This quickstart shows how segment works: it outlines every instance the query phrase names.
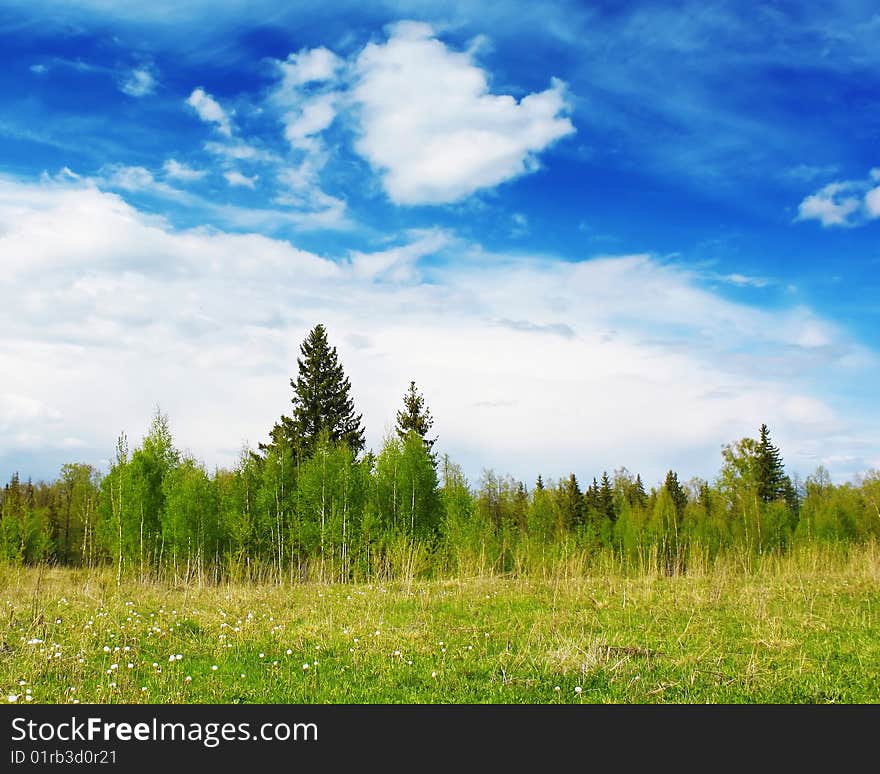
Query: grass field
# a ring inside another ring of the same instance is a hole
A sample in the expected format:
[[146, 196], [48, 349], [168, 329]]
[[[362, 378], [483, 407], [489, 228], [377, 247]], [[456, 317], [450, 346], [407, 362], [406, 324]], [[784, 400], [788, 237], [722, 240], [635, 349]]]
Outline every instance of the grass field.
[[680, 577], [484, 578], [363, 585], [228, 586], [199, 588], [124, 581], [118, 588], [112, 571], [0, 569], [0, 687], [3, 701], [65, 703], [421, 703], [690, 702], [859, 703], [880, 701], [880, 549], [869, 545], [841, 555], [813, 548], [796, 556], [766, 559], [749, 573], [722, 561], [711, 570]]

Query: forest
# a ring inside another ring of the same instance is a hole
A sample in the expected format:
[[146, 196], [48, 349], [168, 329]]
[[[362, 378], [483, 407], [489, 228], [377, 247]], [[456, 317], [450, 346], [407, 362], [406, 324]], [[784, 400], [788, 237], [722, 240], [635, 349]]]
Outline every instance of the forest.
[[235, 468], [210, 470], [175, 447], [168, 418], [158, 408], [141, 443], [132, 449], [123, 433], [106, 474], [85, 463], [65, 464], [54, 482], [22, 481], [16, 473], [0, 492], [0, 563], [114, 568], [117, 576], [213, 583], [228, 580], [349, 582], [400, 577], [440, 577], [484, 574], [541, 575], [557, 571], [586, 572], [611, 560], [622, 572], [652, 569], [672, 576], [735, 553], [747, 565], [750, 557], [787, 552], [806, 542], [845, 544], [867, 542], [880, 536], [880, 472], [872, 471], [849, 483], [835, 485], [822, 467], [802, 481], [785, 473], [783, 456], [763, 424], [754, 438], [743, 438], [722, 447], [720, 471], [714, 480], [684, 479], [670, 469], [661, 485], [646, 488], [641, 477], [624, 468], [598, 473], [586, 486], [573, 474], [524, 482], [488, 470], [472, 485], [448, 455], [437, 453], [430, 409], [413, 381], [396, 416], [396, 431], [376, 453], [366, 450], [363, 423], [350, 395], [351, 386], [323, 325], [316, 325], [301, 344], [290, 415], [281, 416], [257, 450], [244, 451]]

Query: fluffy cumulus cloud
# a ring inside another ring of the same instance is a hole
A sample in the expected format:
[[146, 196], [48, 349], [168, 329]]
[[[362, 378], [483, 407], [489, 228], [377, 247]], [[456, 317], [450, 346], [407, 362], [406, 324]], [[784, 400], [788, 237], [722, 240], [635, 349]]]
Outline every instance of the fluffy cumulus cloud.
[[358, 133], [354, 149], [378, 174], [386, 194], [396, 205], [449, 204], [538, 168], [538, 155], [559, 139], [576, 131], [567, 115], [568, 105], [564, 84], [553, 77], [549, 89], [517, 98], [491, 92], [488, 73], [475, 62], [473, 50], [457, 51], [443, 43], [426, 23], [402, 22], [390, 27], [388, 40], [369, 44], [346, 60], [323, 47], [301, 50], [275, 63], [279, 78], [267, 101], [279, 114], [284, 134], [296, 161], [288, 167], [300, 182], [298, 190], [320, 191], [320, 175], [329, 159], [324, 134], [342, 114]]
[[191, 93], [186, 102], [196, 113], [201, 120], [207, 123], [214, 124], [219, 132], [226, 137], [230, 137], [232, 133], [231, 122], [226, 112], [216, 100], [199, 86]]
[[871, 170], [866, 180], [853, 180], [829, 183], [815, 193], [806, 197], [799, 205], [797, 220], [817, 220], [825, 227], [839, 226], [844, 227], [858, 226], [880, 217], [880, 167]]
[[296, 95], [301, 87], [310, 84], [331, 81], [343, 64], [343, 60], [324, 46], [312, 49], [306, 49], [290, 54], [286, 60], [277, 62], [282, 81], [274, 95], [275, 100], [283, 102], [296, 101]]
[[486, 72], [475, 63], [471, 53], [452, 50], [434, 36], [431, 26], [407, 21], [394, 26], [387, 42], [370, 44], [356, 57], [352, 96], [357, 104], [361, 135], [355, 147], [381, 174], [386, 192], [395, 204], [433, 204], [457, 201], [482, 188], [491, 187], [536, 168], [536, 154], [575, 129], [566, 115], [567, 106], [563, 82], [554, 79], [549, 89], [520, 98], [491, 92]]
[[[171, 417], [178, 443], [211, 463], [232, 464], [245, 440], [256, 445], [288, 405], [299, 342], [317, 321], [326, 324], [353, 385], [353, 396], [365, 416], [370, 446], [378, 448], [410, 379], [416, 379], [435, 416], [441, 446], [476, 476], [484, 465], [531, 479], [536, 473], [590, 475], [624, 464], [655, 481], [671, 465], [685, 473], [711, 474], [720, 464], [719, 444], [754, 432], [761, 420], [769, 423], [790, 464], [807, 472], [823, 461], [838, 475], [879, 464], [877, 407], [853, 407], [834, 398], [841, 384], [877, 380], [876, 360], [806, 308], [762, 310], [731, 302], [704, 288], [698, 276], [645, 255], [602, 257], [576, 262], [492, 255], [444, 230], [411, 231], [376, 252], [348, 252], [331, 259], [264, 236], [204, 229], [176, 230], [160, 218], [140, 212], [119, 197], [78, 179], [24, 184], [0, 177], [0, 275], [3, 379], [0, 401], [0, 473], [5, 476], [31, 458], [97, 462], [109, 456], [120, 429], [136, 441], [157, 402]], [[451, 252], [466, 259], [461, 263], [441, 259]]]

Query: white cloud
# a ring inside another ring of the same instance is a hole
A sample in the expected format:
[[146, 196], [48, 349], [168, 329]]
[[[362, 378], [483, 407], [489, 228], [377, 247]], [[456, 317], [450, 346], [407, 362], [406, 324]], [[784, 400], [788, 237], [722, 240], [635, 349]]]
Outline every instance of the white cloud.
[[236, 170], [230, 170], [225, 172], [224, 173], [224, 177], [229, 185], [235, 187], [247, 187], [253, 190], [258, 179], [257, 175], [249, 177]]
[[122, 92], [133, 97], [139, 98], [153, 93], [156, 85], [156, 80], [151, 68], [145, 67], [133, 69], [128, 75], [127, 78], [120, 83], [119, 87]]
[[731, 273], [722, 275], [713, 275], [719, 280], [740, 287], [764, 288], [773, 283], [770, 279], [764, 277], [747, 275], [740, 273]]
[[880, 185], [870, 190], [865, 197], [865, 206], [870, 218], [880, 218]]
[[491, 93], [486, 72], [474, 63], [472, 52], [456, 52], [434, 37], [432, 28], [424, 24], [408, 22], [395, 25], [387, 42], [368, 45], [356, 59], [352, 96], [358, 106], [361, 135], [355, 147], [382, 176], [384, 187], [392, 201], [399, 204], [436, 204], [460, 200], [477, 190], [493, 186], [537, 168], [537, 154], [562, 137], [575, 131], [571, 121], [564, 115], [568, 108], [563, 82], [553, 78], [550, 89], [520, 98]]
[[224, 157], [229, 160], [274, 163], [280, 162], [279, 157], [270, 152], [245, 143], [224, 143], [209, 141], [204, 144], [204, 149], [208, 152], [218, 156]]
[[49, 71], [49, 67], [47, 65], [40, 63], [30, 65], [29, 70], [36, 75], [44, 75]]
[[420, 259], [437, 252], [450, 243], [449, 235], [439, 230], [409, 232], [409, 243], [380, 251], [367, 253], [359, 251], [352, 251], [349, 258], [352, 273], [357, 279], [371, 280], [382, 279], [383, 281], [406, 282], [415, 280], [418, 276], [416, 265]]
[[416, 379], [435, 416], [441, 445], [476, 475], [483, 464], [530, 479], [575, 471], [582, 478], [624, 464], [653, 481], [672, 465], [684, 475], [713, 473], [720, 466], [719, 444], [754, 432], [761, 421], [768, 422], [790, 465], [807, 472], [823, 461], [841, 476], [880, 456], [878, 407], [836, 400], [848, 383], [877, 381], [878, 359], [804, 307], [763, 310], [725, 300], [702, 286], [699, 276], [640, 254], [575, 262], [487, 254], [443, 231], [414, 232], [376, 252], [355, 252], [334, 262], [269, 237], [204, 229], [176, 231], [160, 218], [144, 215], [116, 196], [78, 182], [27, 184], [0, 178], [0, 284], [5, 303], [0, 306], [0, 360], [4, 365], [3, 394], [27, 398], [0, 401], [0, 413], [15, 433], [0, 433], [0, 473], [9, 473], [26, 454], [43, 456], [69, 438], [83, 441], [75, 456], [107, 457], [121, 428], [136, 441], [157, 401], [169, 412], [178, 443], [214, 463], [231, 464], [243, 439], [257, 444], [289, 404], [289, 383], [299, 344], [313, 323], [325, 322], [353, 385], [353, 395], [366, 420], [369, 444], [377, 448], [410, 379]]
[[863, 225], [870, 220], [880, 217], [880, 187], [873, 187], [873, 181], [880, 180], [880, 169], [871, 169], [867, 180], [853, 180], [830, 183], [814, 194], [807, 196], [799, 205], [797, 220], [816, 219], [825, 227], [835, 226], [848, 227]]
[[[180, 201], [188, 199], [188, 195], [182, 191], [156, 179], [151, 171], [142, 166], [108, 165], [102, 168], [100, 176], [96, 179], [88, 182], [96, 183], [102, 187], [131, 192], [148, 192]], [[81, 179], [77, 175], [66, 168], [62, 172], [62, 176], [65, 172], [74, 179]]]
[[338, 96], [333, 92], [325, 94], [321, 94], [306, 100], [294, 111], [287, 113], [285, 117], [285, 137], [293, 148], [309, 150], [315, 148], [314, 135], [324, 131], [332, 122], [336, 115], [335, 102]]
[[216, 100], [199, 87], [194, 90], [186, 101], [189, 106], [193, 108], [202, 121], [215, 124], [219, 132], [229, 138], [232, 133], [230, 120], [228, 115]]
[[186, 182], [192, 182], [201, 179], [207, 174], [206, 170], [198, 170], [178, 161], [173, 158], [168, 158], [163, 165], [163, 171], [168, 178], [176, 179]]
[[297, 101], [300, 87], [318, 82], [325, 82], [333, 79], [338, 71], [343, 65], [343, 61], [334, 53], [323, 47], [312, 49], [305, 49], [289, 55], [286, 61], [277, 61], [276, 64], [281, 75], [281, 82], [274, 94], [274, 98], [282, 102]]
[[155, 180], [151, 172], [142, 166], [135, 166], [113, 165], [105, 169], [105, 179], [114, 186], [129, 191], [143, 190], [149, 188], [155, 184]]

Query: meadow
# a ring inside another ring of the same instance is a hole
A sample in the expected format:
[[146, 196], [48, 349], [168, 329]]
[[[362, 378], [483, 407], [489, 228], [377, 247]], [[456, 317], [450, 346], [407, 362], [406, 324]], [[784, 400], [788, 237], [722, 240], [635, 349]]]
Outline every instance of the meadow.
[[113, 570], [0, 567], [0, 687], [4, 703], [567, 703], [575, 702], [786, 703], [874, 703], [880, 697], [880, 547], [871, 543], [850, 547], [808, 546], [786, 555], [766, 555], [747, 566], [731, 555], [673, 577], [651, 570], [627, 576], [610, 565], [583, 575], [561, 572], [540, 577], [493, 576], [427, 580], [409, 577], [382, 584], [250, 584], [204, 585], [118, 579]]

